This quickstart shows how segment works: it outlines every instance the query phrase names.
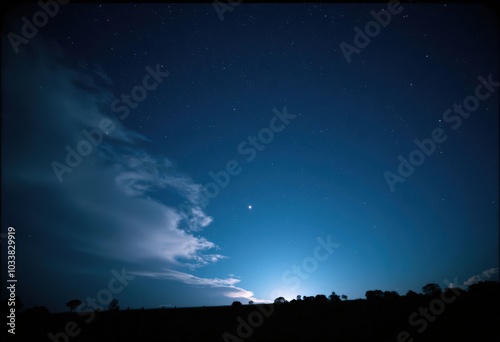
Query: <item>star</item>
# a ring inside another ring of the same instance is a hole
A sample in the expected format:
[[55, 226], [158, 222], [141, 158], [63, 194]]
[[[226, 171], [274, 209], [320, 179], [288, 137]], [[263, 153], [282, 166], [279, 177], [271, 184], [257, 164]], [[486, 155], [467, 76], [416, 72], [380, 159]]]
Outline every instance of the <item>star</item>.
[[252, 209], [252, 205], [248, 205], [248, 209]]

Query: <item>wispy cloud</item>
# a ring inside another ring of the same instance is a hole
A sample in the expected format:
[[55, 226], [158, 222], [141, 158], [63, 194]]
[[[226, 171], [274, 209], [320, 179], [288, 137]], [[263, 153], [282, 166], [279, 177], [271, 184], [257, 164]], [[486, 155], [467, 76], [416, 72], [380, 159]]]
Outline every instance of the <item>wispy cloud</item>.
[[214, 288], [219, 288], [224, 296], [235, 299], [242, 299], [251, 300], [257, 303], [268, 303], [271, 301], [264, 299], [259, 299], [254, 297], [254, 293], [237, 286], [235, 285], [242, 281], [231, 276], [228, 278], [202, 278], [186, 273], [169, 269], [161, 272], [132, 272], [132, 274], [159, 279], [163, 279], [174, 280], [182, 282], [185, 284], [196, 286]]
[[[118, 260], [136, 262], [156, 261], [164, 267], [187, 267], [192, 270], [218, 261], [226, 257], [216, 252], [220, 249], [215, 243], [193, 232], [200, 232], [214, 220], [204, 212], [201, 200], [202, 186], [178, 170], [174, 162], [164, 156], [158, 156], [147, 152], [148, 139], [114, 116], [109, 105], [114, 96], [109, 89], [111, 82], [98, 67], [94, 70], [84, 69], [66, 60], [58, 46], [48, 46], [41, 36], [22, 53], [17, 56], [3, 55], [2, 81], [6, 86], [2, 88], [3, 118], [9, 126], [9, 144], [3, 147], [3, 183], [7, 194], [13, 194], [18, 186], [31, 185], [32, 196], [17, 203], [12, 197], [11, 206], [28, 209], [39, 222], [51, 223], [44, 233], [51, 243], [62, 245], [64, 249], [54, 251], [54, 257], [63, 262], [68, 259], [67, 250]], [[63, 182], [59, 182], [50, 164], [55, 160], [63, 163], [67, 152], [65, 146], [75, 147], [84, 137], [81, 131], [96, 129], [104, 117], [111, 119], [116, 128], [70, 173], [65, 174]], [[193, 214], [188, 220], [177, 208], [182, 201]]]
[[491, 280], [491, 278], [495, 276], [494, 275], [499, 273], [499, 268], [490, 268], [490, 269], [483, 271], [481, 274], [472, 276], [467, 280], [464, 283], [465, 286], [469, 286], [475, 284], [479, 282]]

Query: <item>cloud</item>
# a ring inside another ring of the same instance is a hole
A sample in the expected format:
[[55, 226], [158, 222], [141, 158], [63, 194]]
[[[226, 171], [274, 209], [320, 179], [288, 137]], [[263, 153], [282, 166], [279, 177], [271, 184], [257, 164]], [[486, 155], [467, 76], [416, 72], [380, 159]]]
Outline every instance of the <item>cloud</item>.
[[270, 303], [271, 301], [264, 299], [259, 299], [254, 297], [254, 293], [237, 286], [235, 285], [242, 281], [231, 276], [228, 278], [202, 278], [186, 273], [177, 271], [170, 269], [168, 269], [161, 272], [131, 272], [132, 274], [140, 276], [156, 278], [157, 279], [166, 279], [179, 281], [189, 285], [196, 286], [222, 289], [221, 293], [228, 298], [252, 300], [256, 303]]
[[493, 277], [494, 275], [499, 273], [499, 268], [491, 268], [489, 269], [484, 271], [480, 274], [479, 275], [475, 275], [464, 282], [464, 286], [469, 286], [477, 283], [480, 282], [486, 281]]
[[[67, 60], [57, 45], [49, 45], [41, 35], [27, 45], [24, 52], [14, 56], [4, 45], [2, 79], [3, 120], [8, 129], [3, 137], [9, 144], [2, 144], [4, 191], [14, 209], [8, 213], [11, 223], [31, 219], [24, 214], [28, 210], [37, 222], [44, 222], [45, 230], [38, 245], [33, 245], [33, 254], [45, 254], [41, 245], [59, 246], [50, 253], [56, 261], [55, 269], [65, 262], [70, 269], [73, 256], [79, 253], [116, 260], [121, 260], [151, 265], [152, 260], [163, 267], [187, 267], [192, 270], [225, 258], [222, 254], [216, 253], [219, 248], [215, 243], [193, 232], [200, 232], [214, 220], [204, 212], [201, 193], [202, 187], [177, 169], [176, 164], [166, 157], [153, 155], [147, 152], [148, 138], [126, 126], [127, 122], [117, 119], [109, 109], [113, 96], [108, 87], [112, 82], [99, 67], [94, 70], [82, 69]], [[104, 118], [112, 119], [115, 128], [88, 156], [59, 182], [51, 166], [54, 160], [65, 164], [66, 146], [75, 147], [84, 137], [81, 130], [97, 129]], [[188, 221], [177, 208], [181, 201], [194, 214]], [[23, 196], [19, 189], [29, 189], [29, 196]], [[25, 222], [26, 228], [37, 224]]]
[[[2, 90], [4, 124], [9, 128], [3, 138], [10, 144], [2, 144], [3, 168], [3, 192], [12, 209], [4, 219], [24, 227], [36, 227], [43, 222], [43, 232], [39, 232], [36, 239], [26, 241], [22, 246], [30, 251], [31, 262], [38, 262], [59, 272], [61, 290], [68, 287], [68, 272], [89, 273], [114, 261], [124, 262], [138, 275], [183, 283], [191, 287], [211, 288], [212, 294], [222, 297], [266, 303], [271, 301], [255, 298], [253, 292], [236, 285], [241, 281], [234, 276], [226, 278], [203, 278], [174, 269], [187, 269], [191, 271], [227, 258], [215, 243], [200, 235], [214, 219], [204, 212], [206, 198], [202, 193], [202, 186], [180, 171], [174, 161], [165, 156], [154, 155], [148, 152], [148, 138], [136, 132], [112, 114], [110, 108], [113, 96], [108, 88], [114, 82], [98, 67], [94, 70], [84, 69], [67, 62], [58, 47], [45, 45], [41, 35], [23, 53], [14, 57], [4, 53], [3, 83], [10, 85]], [[96, 129], [104, 118], [110, 118], [116, 127], [72, 172], [64, 175], [63, 182], [59, 182], [51, 166], [52, 161], [64, 162], [67, 146], [75, 147], [83, 137], [81, 131]], [[29, 196], [20, 189], [27, 189]]]
[[107, 149], [108, 154], [115, 162], [119, 173], [116, 179], [118, 187], [126, 194], [133, 196], [143, 196], [159, 190], [169, 189], [175, 191], [176, 198], [182, 202], [177, 205], [177, 210], [186, 224], [186, 228], [191, 231], [199, 231], [208, 226], [213, 220], [213, 218], [205, 214], [202, 208], [206, 205], [202, 199], [202, 186], [193, 182], [190, 178], [175, 171], [174, 164], [166, 158], [160, 159], [156, 159], [141, 151], [122, 150], [118, 154], [115, 149]]

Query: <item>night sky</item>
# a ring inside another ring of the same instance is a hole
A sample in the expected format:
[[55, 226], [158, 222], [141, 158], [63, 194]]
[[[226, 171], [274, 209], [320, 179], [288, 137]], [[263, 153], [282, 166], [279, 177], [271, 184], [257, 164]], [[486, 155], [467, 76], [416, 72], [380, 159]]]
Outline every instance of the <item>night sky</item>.
[[[366, 290], [420, 291], [426, 283], [464, 287], [480, 280], [498, 280], [499, 174], [499, 53], [498, 24], [491, 9], [477, 5], [464, 5], [370, 4], [238, 4], [225, 11], [208, 4], [61, 4], [31, 38], [22, 38], [23, 25], [42, 9], [37, 5], [17, 7], [5, 19], [2, 34], [2, 270], [6, 270], [6, 230], [15, 227], [17, 292], [27, 307], [43, 305], [53, 312], [66, 311], [65, 303], [70, 299], [105, 298], [103, 290], [123, 285], [115, 295], [122, 308], [228, 305], [235, 301], [272, 301], [280, 295], [290, 300], [298, 295], [345, 294], [351, 299], [364, 298]], [[373, 20], [377, 14], [384, 27]]]

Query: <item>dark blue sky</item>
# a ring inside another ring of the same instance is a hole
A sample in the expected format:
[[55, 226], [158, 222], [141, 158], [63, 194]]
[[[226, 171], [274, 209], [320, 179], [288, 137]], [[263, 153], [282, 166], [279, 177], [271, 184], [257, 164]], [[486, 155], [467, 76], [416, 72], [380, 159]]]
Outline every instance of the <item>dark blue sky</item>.
[[[13, 45], [13, 34], [22, 35], [23, 15], [31, 21], [39, 6], [16, 8], [5, 20], [2, 35], [2, 234], [10, 225], [16, 228], [18, 293], [28, 306], [45, 305], [52, 311], [63, 311], [67, 299], [96, 297], [124, 267], [131, 280], [115, 296], [123, 307], [226, 305], [237, 299], [246, 302], [334, 292], [362, 299], [366, 290], [419, 291], [428, 282], [465, 286], [481, 279], [498, 279], [498, 193], [499, 149], [498, 22], [491, 9], [477, 5], [399, 5], [385, 28], [373, 23], [370, 42], [346, 58], [342, 46], [355, 46], [355, 35], [374, 19], [370, 11], [388, 13], [387, 4], [240, 4], [219, 16], [213, 4], [63, 5], [32, 38]], [[66, 160], [68, 150], [85, 155], [72, 158]], [[410, 159], [417, 166], [406, 174]], [[419, 149], [416, 139], [425, 145]]]

